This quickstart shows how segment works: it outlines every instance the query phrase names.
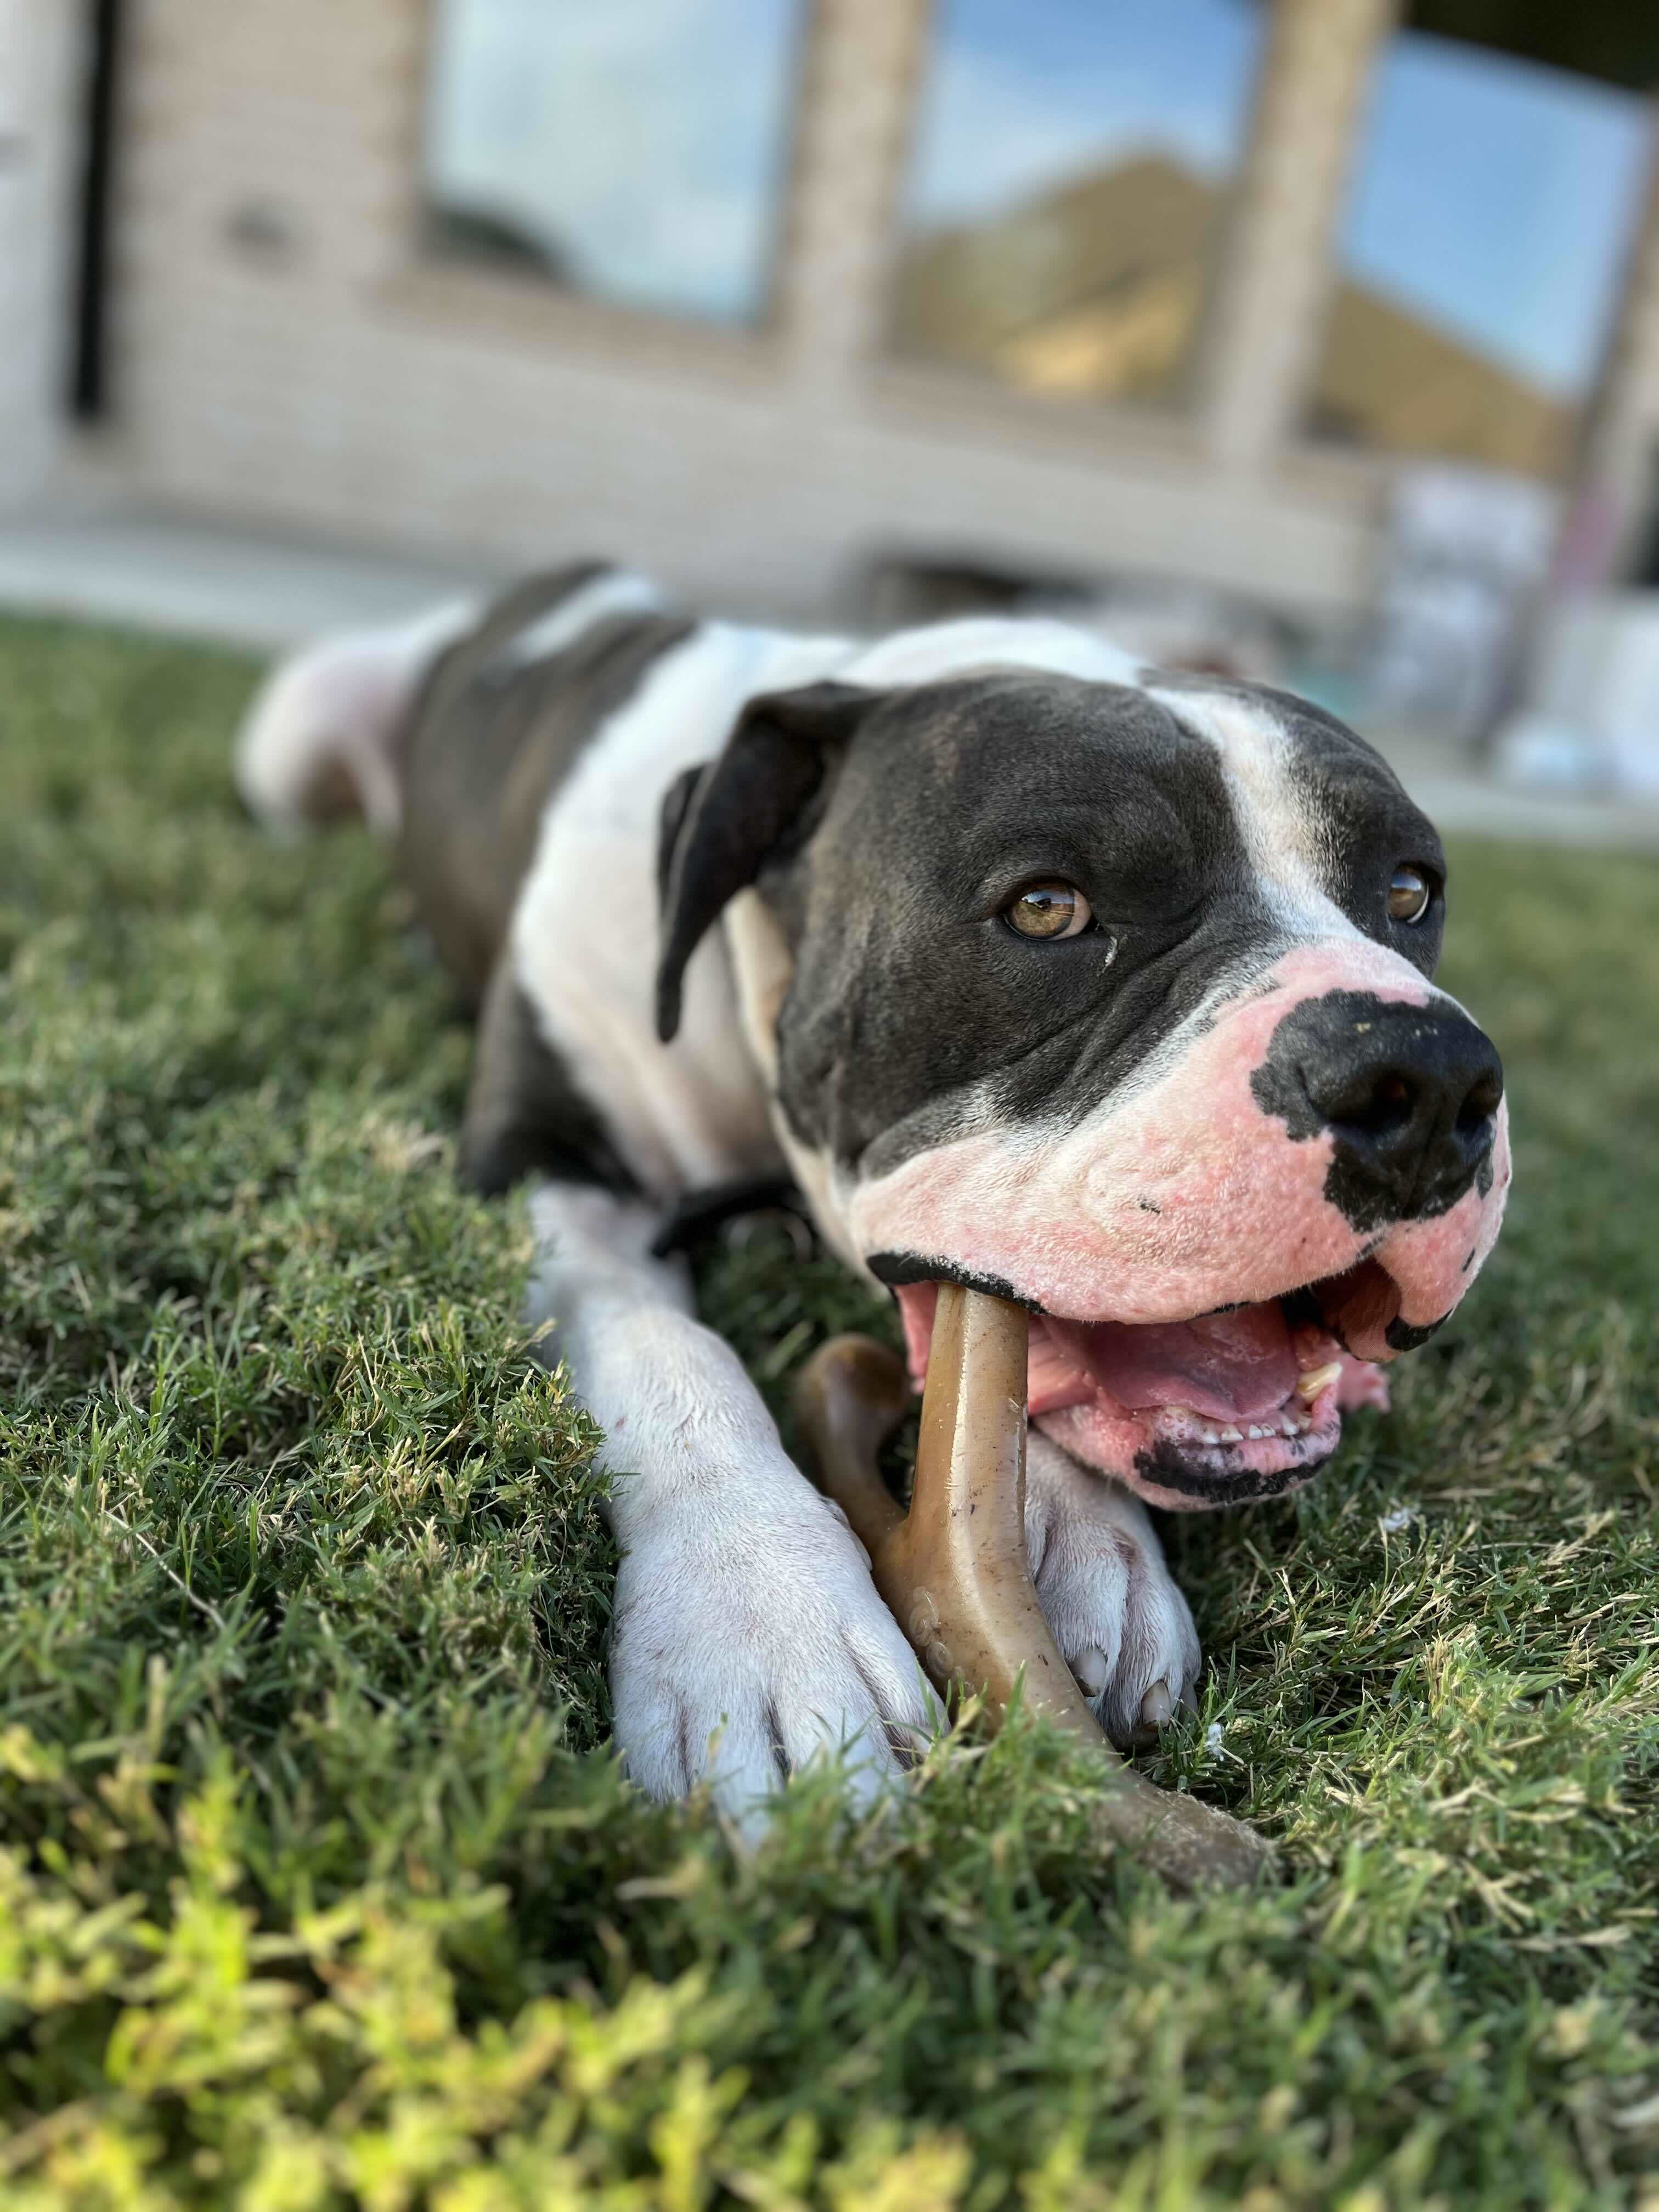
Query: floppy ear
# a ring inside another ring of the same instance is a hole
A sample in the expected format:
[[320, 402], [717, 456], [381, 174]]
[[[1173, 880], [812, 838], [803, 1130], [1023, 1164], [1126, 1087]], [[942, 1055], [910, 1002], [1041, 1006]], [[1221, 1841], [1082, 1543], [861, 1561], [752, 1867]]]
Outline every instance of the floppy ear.
[[876, 695], [855, 687], [827, 682], [787, 692], [763, 696], [748, 702], [718, 760], [677, 778], [664, 801], [659, 851], [662, 947], [657, 978], [657, 1028], [662, 1042], [670, 1042], [678, 1028], [684, 970], [693, 951], [732, 896], [751, 884], [783, 842]]

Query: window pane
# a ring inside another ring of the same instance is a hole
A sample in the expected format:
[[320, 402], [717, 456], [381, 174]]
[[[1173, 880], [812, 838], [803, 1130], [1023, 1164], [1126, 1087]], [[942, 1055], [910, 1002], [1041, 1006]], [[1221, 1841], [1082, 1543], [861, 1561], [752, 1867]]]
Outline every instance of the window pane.
[[988, 373], [1027, 390], [1097, 398], [1169, 398], [1176, 393], [1191, 352], [1246, 124], [1266, 9], [1231, 0], [942, 0], [907, 197], [893, 325], [899, 349]]
[[1564, 465], [1576, 413], [1595, 376], [1644, 193], [1651, 137], [1650, 109], [1636, 94], [1575, 75], [1419, 32], [1396, 35], [1380, 67], [1340, 240], [1340, 266], [1310, 418], [1315, 433], [1392, 452], [1437, 455], [1528, 473], [1550, 473]]
[[439, 0], [435, 18], [424, 179], [430, 235], [440, 248], [539, 272], [558, 283], [611, 301], [718, 320], [751, 321], [763, 311], [785, 167], [801, 0]]

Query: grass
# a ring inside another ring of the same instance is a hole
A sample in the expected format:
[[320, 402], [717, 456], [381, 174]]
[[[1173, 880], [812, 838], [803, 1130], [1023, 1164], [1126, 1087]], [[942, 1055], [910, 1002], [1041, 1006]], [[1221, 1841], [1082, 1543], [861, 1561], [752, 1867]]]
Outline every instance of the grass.
[[[588, 1424], [515, 1333], [522, 1219], [456, 1192], [449, 1158], [469, 1043], [404, 922], [383, 857], [353, 834], [284, 850], [240, 820], [226, 782], [227, 735], [254, 672], [230, 656], [15, 621], [0, 625], [0, 2192], [9, 2212], [557, 2208], [825, 2207], [825, 2212], [1183, 2212], [1186, 2207], [1659, 2206], [1658, 1143], [1659, 872], [1633, 860], [1468, 845], [1456, 852], [1449, 979], [1498, 1036], [1512, 1079], [1518, 1175], [1506, 1237], [1455, 1328], [1403, 1368], [1394, 1414], [1358, 1419], [1336, 1469], [1294, 1502], [1176, 1526], [1171, 1543], [1208, 1655], [1203, 1705], [1150, 1765], [1256, 1821], [1279, 1841], [1290, 1877], [1271, 1895], [1180, 1902], [1090, 1845], [1085, 1771], [1036, 1729], [943, 1745], [902, 1807], [855, 1824], [829, 1776], [798, 1784], [761, 1852], [740, 1856], [708, 1811], [640, 1802], [608, 1756], [602, 1656], [611, 1566]], [[771, 1391], [829, 1326], [884, 1319], [835, 1267], [763, 1243], [707, 1255], [702, 1293]]]

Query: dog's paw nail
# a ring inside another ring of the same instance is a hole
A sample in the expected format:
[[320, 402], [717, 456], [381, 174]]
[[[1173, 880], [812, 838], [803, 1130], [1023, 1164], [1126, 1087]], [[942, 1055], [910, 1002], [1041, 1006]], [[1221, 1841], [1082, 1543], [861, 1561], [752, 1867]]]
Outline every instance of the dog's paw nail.
[[1086, 1697], [1096, 1698], [1105, 1689], [1109, 1678], [1109, 1670], [1104, 1653], [1097, 1648], [1089, 1648], [1080, 1653], [1074, 1663], [1074, 1674]]
[[1179, 1702], [1181, 1709], [1186, 1714], [1195, 1714], [1200, 1708], [1194, 1685], [1188, 1683], [1182, 1690]]
[[1139, 1724], [1142, 1729], [1155, 1733], [1165, 1727], [1173, 1716], [1175, 1709], [1167, 1684], [1161, 1680], [1152, 1684], [1144, 1694], [1139, 1708]]

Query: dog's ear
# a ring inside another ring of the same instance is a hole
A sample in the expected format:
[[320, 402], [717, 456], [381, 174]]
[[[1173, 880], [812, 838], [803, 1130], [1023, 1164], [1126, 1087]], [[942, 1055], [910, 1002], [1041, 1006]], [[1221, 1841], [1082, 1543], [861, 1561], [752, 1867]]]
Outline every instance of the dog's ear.
[[678, 1030], [684, 971], [692, 953], [730, 899], [753, 881], [781, 848], [877, 694], [852, 686], [827, 682], [790, 691], [765, 695], [748, 702], [720, 757], [709, 765], [684, 772], [668, 790], [662, 810], [659, 849], [662, 949], [657, 978], [657, 1028], [664, 1043]]

